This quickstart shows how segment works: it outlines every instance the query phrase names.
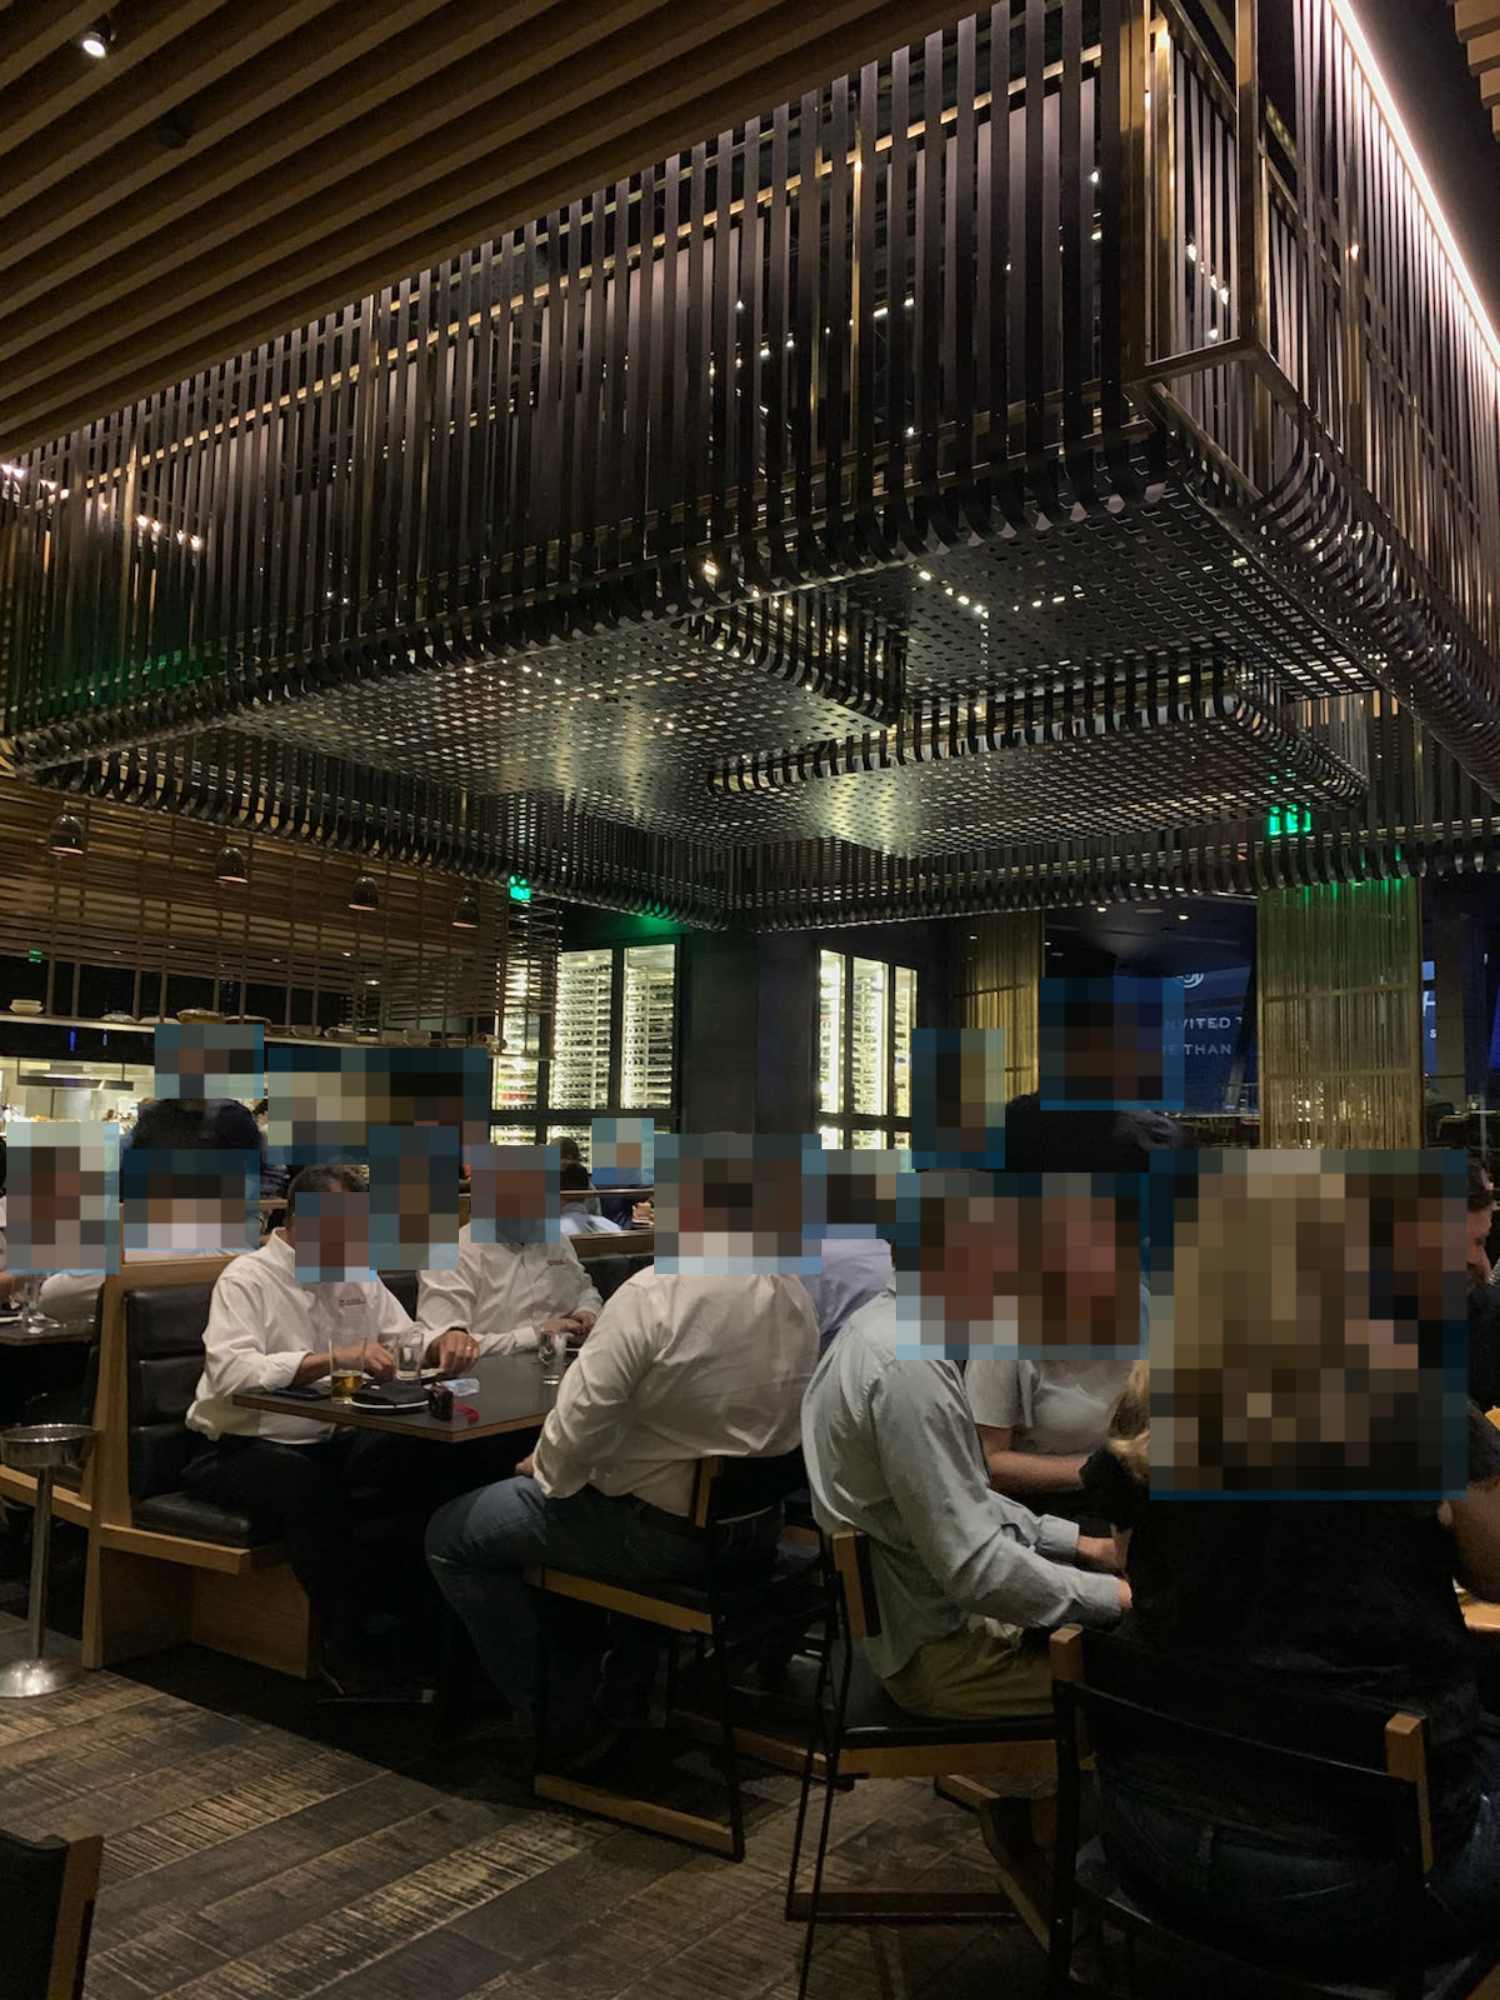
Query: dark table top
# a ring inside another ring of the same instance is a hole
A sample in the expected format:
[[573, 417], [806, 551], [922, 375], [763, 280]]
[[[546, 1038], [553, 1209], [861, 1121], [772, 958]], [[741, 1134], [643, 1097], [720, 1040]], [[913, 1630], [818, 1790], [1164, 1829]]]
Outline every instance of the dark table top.
[[0, 1345], [26, 1348], [57, 1344], [88, 1344], [93, 1338], [93, 1323], [54, 1323], [51, 1329], [36, 1333], [28, 1333], [19, 1318], [0, 1317]]
[[471, 1424], [459, 1413], [449, 1422], [438, 1421], [425, 1412], [406, 1414], [361, 1409], [320, 1395], [316, 1400], [283, 1394], [242, 1393], [233, 1399], [237, 1407], [265, 1410], [317, 1422], [386, 1431], [442, 1443], [458, 1443], [542, 1426], [555, 1401], [558, 1386], [541, 1383], [539, 1359], [534, 1352], [482, 1357], [472, 1370], [481, 1387], [470, 1395], [454, 1398], [479, 1410], [479, 1421]]

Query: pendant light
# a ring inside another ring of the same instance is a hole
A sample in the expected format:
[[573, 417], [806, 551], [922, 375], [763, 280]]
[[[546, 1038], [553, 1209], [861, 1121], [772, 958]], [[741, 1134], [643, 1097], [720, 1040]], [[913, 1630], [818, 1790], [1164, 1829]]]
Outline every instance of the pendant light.
[[373, 877], [362, 873], [356, 880], [350, 892], [347, 907], [353, 911], [365, 913], [376, 913], [379, 908], [379, 892], [377, 884]]
[[242, 850], [232, 844], [226, 844], [220, 851], [215, 868], [215, 879], [221, 885], [242, 885], [248, 883], [248, 869], [245, 855]]
[[452, 920], [452, 928], [469, 931], [479, 928], [481, 914], [479, 901], [472, 889], [465, 889], [455, 904]]
[[71, 812], [63, 812], [54, 821], [48, 834], [48, 847], [53, 854], [59, 856], [81, 856], [85, 849], [85, 835], [81, 820]]

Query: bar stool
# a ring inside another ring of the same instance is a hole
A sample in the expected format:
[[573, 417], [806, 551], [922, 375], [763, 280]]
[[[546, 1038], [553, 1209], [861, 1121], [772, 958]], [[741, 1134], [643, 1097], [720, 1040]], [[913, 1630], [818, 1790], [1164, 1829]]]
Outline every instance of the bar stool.
[[80, 1471], [96, 1433], [81, 1423], [15, 1426], [0, 1432], [0, 1465], [36, 1476], [36, 1488], [29, 1598], [29, 1656], [0, 1669], [0, 1698], [27, 1698], [52, 1693], [71, 1683], [84, 1671], [79, 1663], [44, 1658], [53, 1488], [58, 1471]]

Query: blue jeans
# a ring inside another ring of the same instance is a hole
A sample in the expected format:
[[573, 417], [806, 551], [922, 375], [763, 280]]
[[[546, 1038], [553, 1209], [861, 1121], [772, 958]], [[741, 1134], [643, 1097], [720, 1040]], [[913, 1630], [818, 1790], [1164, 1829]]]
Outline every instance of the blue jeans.
[[538, 1612], [533, 1589], [524, 1582], [524, 1567], [538, 1563], [625, 1578], [691, 1581], [704, 1574], [703, 1544], [642, 1519], [638, 1500], [607, 1497], [589, 1486], [564, 1499], [546, 1497], [534, 1479], [523, 1475], [459, 1497], [434, 1514], [427, 1530], [427, 1559], [439, 1587], [466, 1627], [492, 1681], [522, 1717], [534, 1712], [538, 1670]]
[[[1309, 1965], [1361, 1965], [1382, 1952], [1381, 1937], [1389, 1928], [1394, 1869], [1365, 1858], [1303, 1851], [1273, 1833], [1223, 1826], [1126, 1783], [1115, 1783], [1101, 1770], [1098, 1790], [1100, 1826], [1112, 1860], [1139, 1881], [1150, 1896], [1197, 1930], [1231, 1921], [1238, 1936], [1251, 1946], [1305, 1959]], [[1475, 1754], [1481, 1802], [1465, 1846], [1434, 1869], [1426, 1884], [1428, 1958], [1442, 1959], [1500, 1937], [1500, 1728], [1487, 1719]]]

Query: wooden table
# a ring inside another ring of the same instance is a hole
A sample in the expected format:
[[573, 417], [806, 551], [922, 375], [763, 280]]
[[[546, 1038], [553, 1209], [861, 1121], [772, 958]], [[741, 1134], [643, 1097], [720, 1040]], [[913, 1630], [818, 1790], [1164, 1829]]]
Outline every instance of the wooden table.
[[321, 1423], [390, 1432], [440, 1443], [454, 1444], [542, 1426], [556, 1399], [557, 1385], [544, 1385], [540, 1379], [540, 1363], [534, 1351], [481, 1358], [473, 1372], [481, 1387], [471, 1395], [455, 1399], [480, 1410], [479, 1422], [470, 1424], [461, 1414], [444, 1423], [424, 1412], [407, 1415], [362, 1409], [321, 1396], [317, 1401], [282, 1394], [241, 1393], [233, 1398], [235, 1406], [268, 1411]]
[[1472, 1632], [1481, 1634], [1491, 1638], [1500, 1637], [1500, 1604], [1475, 1598], [1465, 1594], [1460, 1599], [1462, 1613], [1466, 1627]]
[[0, 1346], [19, 1348], [31, 1348], [70, 1343], [87, 1345], [93, 1340], [93, 1323], [73, 1323], [59, 1322], [52, 1329], [38, 1333], [26, 1332], [20, 1320], [0, 1319]]

